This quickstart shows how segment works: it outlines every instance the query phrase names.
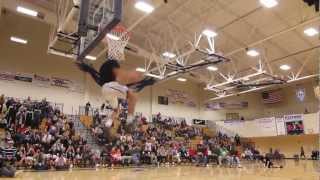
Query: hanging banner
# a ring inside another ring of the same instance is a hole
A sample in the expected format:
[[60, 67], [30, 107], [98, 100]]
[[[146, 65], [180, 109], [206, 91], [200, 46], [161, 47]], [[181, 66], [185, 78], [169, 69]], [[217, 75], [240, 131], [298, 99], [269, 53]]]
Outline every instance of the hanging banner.
[[84, 92], [84, 88], [80, 83], [76, 83], [72, 81], [71, 80], [71, 84], [69, 90], [74, 92], [83, 93]]
[[223, 109], [223, 106], [222, 108], [221, 103], [217, 102], [209, 102], [204, 104], [206, 110], [209, 111], [219, 110]]
[[299, 88], [297, 89], [296, 90], [296, 98], [301, 102], [303, 102], [305, 98], [306, 94], [306, 92], [305, 88]]
[[0, 72], [0, 80], [13, 81], [15, 80], [15, 74], [10, 72]]
[[277, 118], [275, 119], [276, 123], [277, 133], [278, 136], [282, 135], [286, 135], [286, 130], [285, 125], [284, 118], [280, 117], [282, 118]]
[[195, 102], [191, 96], [190, 98], [190, 95], [183, 91], [171, 89], [168, 89], [166, 93], [166, 95], [168, 98], [170, 104], [181, 104], [190, 107], [195, 107], [197, 106]]
[[70, 80], [65, 79], [61, 78], [53, 77], [51, 79], [51, 85], [53, 86], [66, 88], [70, 88], [72, 84], [72, 81]]
[[51, 79], [48, 77], [43, 76], [35, 74], [34, 74], [33, 78], [33, 82], [34, 84], [39, 86], [48, 87], [50, 85]]
[[284, 121], [287, 122], [304, 121], [303, 120], [303, 114], [294, 114], [290, 115], [284, 115]]
[[254, 120], [256, 128], [256, 131], [260, 133], [257, 134], [260, 136], [276, 136], [277, 134], [276, 122], [275, 117], [265, 117], [267, 118], [262, 118]]
[[36, 74], [21, 73], [3, 72], [0, 71], [0, 80], [13, 82], [13, 83], [17, 82], [21, 82], [32, 83], [32, 85], [35, 85], [43, 87], [47, 87], [54, 86], [67, 89], [70, 91], [76, 92], [80, 92], [80, 93], [84, 92], [84, 88], [82, 84], [80, 83], [74, 83], [73, 81], [66, 79], [55, 77], [50, 78], [48, 77]]
[[188, 101], [184, 104], [189, 107], [192, 107], [193, 108], [197, 106], [198, 105], [194, 104], [196, 103], [191, 100]]
[[241, 109], [248, 108], [248, 102], [246, 101], [243, 101], [239, 102], [209, 102], [204, 104], [204, 105], [207, 111], [208, 110], [214, 110], [231, 109]]
[[21, 74], [16, 74], [14, 78], [15, 80], [25, 82], [31, 83], [32, 81], [32, 75], [30, 74], [25, 74], [19, 73]]
[[243, 128], [244, 124], [244, 121], [236, 120], [225, 120], [227, 121], [223, 121], [223, 126], [228, 129], [231, 130], [236, 131], [234, 132], [238, 132], [238, 128], [239, 129]]
[[288, 135], [299, 135], [304, 133], [303, 116], [302, 114], [294, 114], [292, 115], [285, 115], [284, 118], [286, 129]]

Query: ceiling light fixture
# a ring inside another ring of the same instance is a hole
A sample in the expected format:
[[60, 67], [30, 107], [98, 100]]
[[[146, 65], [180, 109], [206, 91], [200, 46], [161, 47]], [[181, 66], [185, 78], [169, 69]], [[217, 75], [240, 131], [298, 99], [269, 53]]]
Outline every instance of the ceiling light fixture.
[[276, 0], [260, 0], [260, 3], [267, 8], [271, 8], [277, 6], [278, 5], [278, 1]]
[[319, 32], [316, 28], [310, 27], [312, 28], [305, 29], [304, 32], [306, 35], [311, 37], [316, 35], [320, 33]]
[[284, 64], [285, 65], [281, 65], [280, 68], [281, 70], [285, 70], [286, 71], [291, 69], [292, 68], [288, 65]]
[[26, 44], [29, 42], [27, 40], [17, 37], [13, 37], [13, 35], [10, 39], [11, 41], [22, 44]]
[[139, 67], [137, 68], [136, 69], [137, 72], [142, 72], [142, 73], [146, 72], [146, 69]]
[[150, 73], [146, 73], [148, 74], [144, 74], [147, 76], [152, 77], [159, 79], [164, 79], [164, 76], [152, 74]]
[[188, 79], [182, 78], [177, 78], [177, 81], [186, 82], [187, 80]]
[[35, 17], [38, 16], [38, 12], [35, 11], [24, 7], [18, 6], [16, 10], [17, 10], [17, 12], [27, 15]]
[[218, 35], [217, 33], [211, 30], [207, 29], [206, 29], [202, 31], [202, 34], [208, 37], [214, 37]]
[[134, 6], [135, 6], [135, 8], [146, 13], [150, 13], [154, 11], [154, 7], [148, 3], [144, 1], [140, 0], [141, 1], [137, 1]]
[[249, 50], [246, 51], [248, 52], [246, 52], [248, 56], [254, 57], [259, 56], [259, 52], [253, 49]]
[[88, 54], [85, 58], [89, 60], [92, 60], [93, 61], [97, 59], [96, 57], [89, 55]]
[[167, 52], [165, 52], [162, 54], [163, 56], [171, 59], [172, 58], [176, 57], [176, 54], [166, 51]]
[[209, 66], [208, 65], [207, 70], [212, 71], [217, 71], [219, 69], [217, 67], [213, 66]]

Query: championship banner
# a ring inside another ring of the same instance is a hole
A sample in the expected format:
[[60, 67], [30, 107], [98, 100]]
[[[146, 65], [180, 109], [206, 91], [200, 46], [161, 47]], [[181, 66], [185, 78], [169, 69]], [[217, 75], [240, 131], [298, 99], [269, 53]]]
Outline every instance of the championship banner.
[[304, 133], [303, 116], [302, 114], [295, 114], [293, 115], [285, 115], [284, 118], [286, 130], [288, 135], [299, 135]]
[[303, 114], [293, 114], [291, 115], [284, 115], [284, 121], [287, 122], [302, 121], [303, 121]]
[[187, 101], [186, 104], [185, 102], [186, 106], [194, 108], [197, 106], [192, 100]]
[[188, 98], [186, 93], [182, 91], [170, 89], [167, 90], [167, 95], [169, 98], [169, 102], [173, 104], [184, 104], [187, 99]]
[[248, 106], [248, 102], [244, 101], [240, 102], [228, 102], [222, 103], [222, 104], [221, 106], [225, 108], [223, 109], [240, 109], [247, 108]]
[[299, 88], [297, 89], [296, 90], [296, 97], [298, 101], [303, 102], [305, 98], [306, 94], [306, 92], [305, 88]]
[[81, 93], [84, 92], [84, 88], [80, 83], [76, 83], [71, 81], [72, 85], [71, 83], [69, 90], [70, 88], [70, 91]]
[[239, 120], [226, 120], [224, 121], [223, 122], [223, 126], [228, 129], [231, 130], [235, 131], [241, 128], [243, 128], [244, 124], [244, 122]]
[[48, 77], [42, 76], [35, 74], [34, 73], [33, 79], [33, 83], [39, 86], [43, 86], [48, 87], [50, 84], [51, 79]]
[[70, 88], [72, 84], [72, 81], [70, 80], [65, 79], [61, 78], [53, 77], [51, 79], [51, 85], [53, 86], [66, 88]]
[[221, 110], [224, 108], [220, 105], [222, 104], [218, 102], [209, 102], [204, 104], [205, 108], [207, 111]]
[[286, 130], [285, 125], [284, 118], [280, 117], [282, 118], [277, 118], [275, 119], [276, 123], [277, 133], [278, 136], [282, 135], [286, 135]]
[[241, 109], [248, 108], [248, 102], [246, 101], [242, 101], [240, 102], [209, 102], [204, 105], [207, 111], [208, 110], [214, 110], [231, 109]]
[[15, 80], [25, 82], [31, 83], [32, 81], [32, 75], [30, 74], [24, 74], [20, 73], [22, 74], [16, 74], [14, 78]]
[[277, 134], [277, 130], [275, 117], [265, 117], [267, 118], [262, 118], [254, 120], [257, 132], [259, 132], [258, 136], [276, 136]]
[[185, 105], [189, 107], [195, 107], [197, 106], [195, 102], [186, 92], [178, 90], [168, 89], [166, 93], [167, 98], [168, 96], [169, 103], [174, 104], [180, 104]]
[[0, 72], [0, 80], [13, 81], [15, 80], [15, 74], [10, 72]]

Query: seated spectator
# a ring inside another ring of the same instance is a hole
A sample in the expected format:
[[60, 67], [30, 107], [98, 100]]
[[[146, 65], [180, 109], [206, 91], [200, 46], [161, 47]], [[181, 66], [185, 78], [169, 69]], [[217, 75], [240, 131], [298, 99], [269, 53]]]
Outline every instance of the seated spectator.
[[248, 147], [244, 152], [244, 158], [247, 160], [253, 160], [254, 158], [254, 156], [252, 152]]
[[208, 160], [208, 150], [206, 146], [204, 145], [199, 145], [197, 151], [197, 165], [200, 165], [207, 166]]
[[14, 177], [15, 175], [16, 170], [15, 169], [13, 166], [6, 164], [2, 156], [0, 154], [0, 177]]
[[13, 146], [14, 143], [12, 139], [7, 138], [5, 147], [0, 147], [1, 155], [1, 156], [5, 161], [9, 161], [14, 162], [15, 160], [16, 153], [17, 149]]
[[159, 149], [158, 147], [157, 154], [158, 162], [161, 163], [166, 163], [167, 152], [163, 145], [161, 145]]
[[277, 148], [274, 152], [273, 157], [274, 159], [279, 160], [283, 157], [282, 156]]
[[45, 154], [43, 152], [45, 151], [42, 149], [38, 149], [37, 152], [34, 157], [35, 162], [34, 163], [33, 168], [36, 170], [47, 170], [49, 169], [49, 165], [48, 165], [46, 160], [45, 158]]
[[111, 151], [111, 160], [112, 166], [121, 162], [121, 152], [119, 148], [115, 147], [113, 147]]
[[188, 151], [188, 157], [190, 162], [195, 162], [196, 161], [197, 151], [193, 148], [190, 147]]
[[59, 153], [58, 152], [57, 157], [55, 160], [55, 169], [58, 170], [67, 170], [69, 167], [66, 160], [63, 156], [63, 155]]

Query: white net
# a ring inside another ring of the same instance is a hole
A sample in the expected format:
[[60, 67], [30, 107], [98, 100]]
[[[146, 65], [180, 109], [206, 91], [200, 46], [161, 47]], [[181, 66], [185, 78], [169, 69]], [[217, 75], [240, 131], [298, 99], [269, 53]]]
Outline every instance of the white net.
[[130, 38], [130, 33], [122, 26], [116, 26], [112, 31], [108, 33], [106, 37], [108, 45], [108, 58], [120, 61], [124, 61], [125, 59], [124, 51], [126, 46], [127, 45]]

